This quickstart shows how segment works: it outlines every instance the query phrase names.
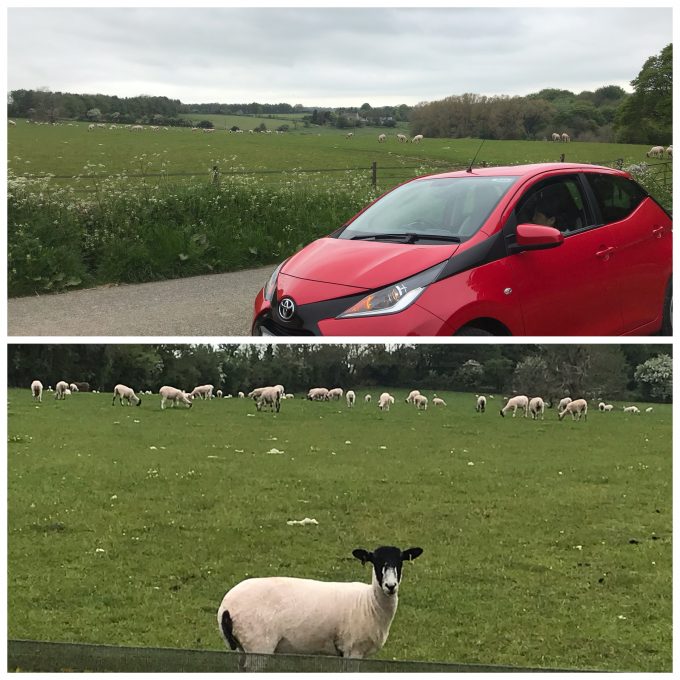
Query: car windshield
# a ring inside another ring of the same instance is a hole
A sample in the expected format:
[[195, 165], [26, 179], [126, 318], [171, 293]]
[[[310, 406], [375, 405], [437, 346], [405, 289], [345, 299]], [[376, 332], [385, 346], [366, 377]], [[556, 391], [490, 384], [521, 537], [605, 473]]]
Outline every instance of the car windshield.
[[513, 176], [468, 176], [453, 178], [431, 178], [419, 180], [402, 185], [380, 199], [350, 223], [337, 237], [341, 239], [392, 241], [407, 243], [429, 243], [462, 242], [474, 235], [483, 225], [501, 198], [518, 179]]

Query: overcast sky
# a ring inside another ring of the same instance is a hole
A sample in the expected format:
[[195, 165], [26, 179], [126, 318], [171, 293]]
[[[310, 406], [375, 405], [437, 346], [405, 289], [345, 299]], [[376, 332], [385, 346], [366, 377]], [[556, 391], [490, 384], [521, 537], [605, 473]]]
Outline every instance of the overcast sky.
[[310, 106], [342, 106], [414, 104], [468, 92], [486, 95], [524, 95], [550, 86], [578, 92], [613, 84], [632, 92], [631, 84], [646, 60], [672, 41], [671, 8], [461, 8], [420, 9], [407, 7], [337, 8], [73, 8], [9, 8], [8, 13], [8, 61], [7, 82], [9, 90], [46, 87], [51, 90], [124, 96], [162, 95], [189, 103], [215, 102], [230, 103], [286, 103]]

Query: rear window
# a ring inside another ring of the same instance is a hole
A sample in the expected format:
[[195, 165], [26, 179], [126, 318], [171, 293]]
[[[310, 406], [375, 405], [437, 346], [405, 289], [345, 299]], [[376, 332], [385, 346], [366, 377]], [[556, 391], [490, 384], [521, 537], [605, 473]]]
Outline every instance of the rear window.
[[606, 224], [622, 220], [629, 216], [647, 196], [646, 192], [636, 183], [627, 178], [613, 175], [587, 174], [587, 180], [592, 188], [601, 214], [602, 222]]

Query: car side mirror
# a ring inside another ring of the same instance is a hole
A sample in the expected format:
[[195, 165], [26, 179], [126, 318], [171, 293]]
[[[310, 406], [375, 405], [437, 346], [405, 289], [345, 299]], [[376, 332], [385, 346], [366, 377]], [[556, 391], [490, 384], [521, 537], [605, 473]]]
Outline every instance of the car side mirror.
[[516, 253], [531, 250], [539, 250], [552, 248], [560, 246], [564, 241], [564, 236], [559, 230], [553, 227], [534, 224], [525, 223], [517, 225], [515, 243], [511, 245], [510, 249], [512, 253]]

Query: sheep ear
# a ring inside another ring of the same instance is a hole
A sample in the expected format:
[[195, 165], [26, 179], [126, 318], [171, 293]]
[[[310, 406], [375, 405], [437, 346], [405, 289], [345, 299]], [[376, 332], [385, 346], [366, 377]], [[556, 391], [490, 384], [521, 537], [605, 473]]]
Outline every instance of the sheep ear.
[[402, 560], [407, 561], [405, 560], [411, 561], [419, 556], [423, 553], [423, 549], [418, 547], [413, 547], [415, 548], [410, 548], [402, 552]]
[[367, 561], [372, 562], [373, 555], [364, 549], [355, 549], [352, 553], [355, 558], [361, 560], [362, 564], [365, 564]]

